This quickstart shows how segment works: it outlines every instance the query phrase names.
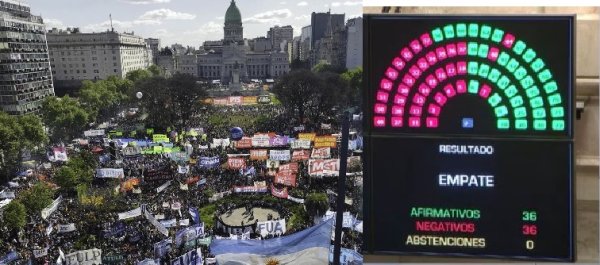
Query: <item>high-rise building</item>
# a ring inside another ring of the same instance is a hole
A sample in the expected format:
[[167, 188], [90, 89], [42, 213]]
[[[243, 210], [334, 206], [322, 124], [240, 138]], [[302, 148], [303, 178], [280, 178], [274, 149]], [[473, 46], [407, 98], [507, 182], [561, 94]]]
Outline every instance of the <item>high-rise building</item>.
[[288, 51], [289, 61], [291, 62], [295, 60], [300, 59], [300, 46], [301, 42], [300, 41], [301, 37], [300, 36], [295, 36], [290, 44], [288, 44]]
[[302, 28], [300, 39], [299, 54], [299, 59], [302, 61], [306, 61], [310, 59], [311, 42], [312, 28], [312, 27], [313, 26], [309, 25]]
[[[333, 32], [344, 28], [345, 24], [345, 14], [331, 14], [330, 12], [324, 13], [317, 13], [313, 12], [311, 15], [311, 49], [315, 49], [315, 43], [321, 40], [325, 36], [327, 31], [330, 30]], [[331, 27], [331, 29], [328, 28]]]
[[12, 115], [21, 115], [29, 113], [38, 113], [41, 107], [43, 98], [54, 95], [54, 90], [46, 40], [46, 31], [42, 17], [31, 15], [30, 7], [22, 3], [10, 0], [0, 0], [0, 35], [2, 39], [0, 43], [0, 109]]
[[361, 17], [349, 19], [346, 26], [347, 30], [346, 58], [346, 69], [353, 69], [358, 67], [362, 67], [363, 63], [363, 23]]
[[157, 64], [158, 56], [160, 51], [161, 45], [160, 39], [152, 38], [148, 38], [144, 40], [150, 48], [152, 52], [152, 56], [153, 60], [152, 60], [154, 64]]
[[274, 50], [279, 51], [287, 51], [287, 44], [292, 42], [293, 38], [293, 30], [292, 26], [286, 26], [281, 27], [277, 26], [273, 27], [267, 32], [267, 38], [271, 39], [271, 43]]
[[125, 77], [127, 73], [136, 70], [148, 68], [152, 62], [152, 54], [144, 39], [131, 33], [120, 33], [113, 31], [109, 31], [98, 33], [83, 33], [76, 29], [61, 30], [53, 29], [47, 34], [48, 40], [49, 53], [52, 66], [54, 80], [93, 80], [104, 79], [111, 76]]

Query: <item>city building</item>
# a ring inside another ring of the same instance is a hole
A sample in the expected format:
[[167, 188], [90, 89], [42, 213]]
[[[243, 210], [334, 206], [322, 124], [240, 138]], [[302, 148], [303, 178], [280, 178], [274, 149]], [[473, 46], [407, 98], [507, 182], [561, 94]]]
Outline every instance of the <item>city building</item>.
[[47, 35], [50, 59], [52, 67], [52, 73], [55, 81], [72, 80], [82, 81], [83, 80], [93, 80], [104, 79], [110, 76], [116, 76], [124, 78], [131, 71], [148, 68], [152, 62], [152, 53], [144, 39], [131, 33], [120, 33], [113, 31], [109, 31], [97, 33], [82, 33], [76, 28], [73, 29], [69, 28], [65, 30], [52, 29]]
[[[345, 25], [340, 26], [337, 20], [341, 17], [339, 15], [330, 15], [326, 25], [324, 35], [314, 43], [313, 49], [311, 52], [311, 66], [321, 63], [329, 64], [338, 68], [345, 68], [346, 64], [346, 54], [347, 30]], [[319, 28], [323, 25], [312, 25], [314, 30], [315, 27]], [[341, 16], [343, 20], [343, 13]]]
[[345, 27], [345, 14], [331, 14], [330, 12], [324, 13], [317, 13], [313, 12], [311, 15], [311, 36], [310, 34], [311, 41], [311, 45], [310, 50], [314, 49], [317, 42], [321, 40], [321, 38], [325, 37], [328, 30], [334, 32], [341, 29]]
[[0, 35], [3, 41], [0, 45], [0, 104], [1, 110], [11, 115], [21, 115], [31, 113], [39, 113], [44, 98], [54, 95], [54, 89], [46, 39], [46, 31], [42, 17], [31, 14], [30, 6], [16, 1], [8, 0], [0, 0]]
[[160, 39], [152, 38], [148, 38], [144, 40], [150, 48], [152, 52], [152, 56], [153, 60], [152, 60], [154, 64], [158, 64], [158, 57], [161, 47], [161, 43]]
[[288, 44], [288, 49], [289, 61], [291, 62], [295, 60], [300, 59], [300, 46], [301, 42], [300, 41], [301, 37], [300, 36], [295, 36], [290, 44]]
[[346, 26], [347, 35], [346, 52], [346, 65], [345, 65], [347, 69], [353, 69], [358, 67], [362, 67], [363, 63], [363, 22], [361, 17], [359, 17], [348, 20]]
[[311, 41], [312, 30], [312, 26], [308, 24], [308, 26], [303, 27], [301, 31], [300, 41], [299, 52], [299, 59], [302, 61], [306, 61], [310, 59]]
[[271, 45], [273, 48], [273, 50], [280, 51], [286, 51], [287, 45], [292, 42], [293, 36], [293, 30], [292, 26], [286, 26], [281, 27], [277, 26], [273, 27], [267, 32], [267, 36], [271, 41]]

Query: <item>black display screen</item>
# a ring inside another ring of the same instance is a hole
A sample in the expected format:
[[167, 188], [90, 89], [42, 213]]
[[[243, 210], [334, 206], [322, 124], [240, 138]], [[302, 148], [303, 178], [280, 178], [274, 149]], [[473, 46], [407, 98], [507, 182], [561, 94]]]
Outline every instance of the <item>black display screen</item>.
[[573, 261], [573, 110], [573, 16], [489, 16], [389, 16], [375, 15], [365, 19], [365, 203], [365, 251], [374, 253], [421, 254]]

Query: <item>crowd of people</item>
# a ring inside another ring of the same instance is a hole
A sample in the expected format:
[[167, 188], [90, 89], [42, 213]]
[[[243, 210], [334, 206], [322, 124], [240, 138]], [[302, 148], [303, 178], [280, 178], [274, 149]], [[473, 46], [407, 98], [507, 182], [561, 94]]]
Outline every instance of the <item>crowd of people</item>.
[[[58, 189], [55, 197], [63, 195], [59, 207], [44, 220], [39, 214], [29, 214], [26, 226], [18, 232], [1, 226], [0, 256], [15, 250], [23, 261], [29, 261], [33, 264], [53, 264], [63, 253], [67, 255], [76, 251], [96, 248], [102, 250], [102, 258], [111, 257], [108, 262], [116, 264], [134, 264], [149, 258], [167, 262], [190, 251], [190, 245], [173, 243], [163, 257], [155, 257], [155, 243], [165, 240], [166, 236], [146, 218], [144, 213], [121, 219], [119, 214], [141, 208], [162, 221], [176, 220], [172, 227], [168, 228], [170, 238], [174, 239], [179, 230], [200, 223], [204, 224], [203, 238], [214, 236], [230, 236], [215, 228], [216, 216], [236, 208], [251, 207], [268, 207], [278, 212], [282, 218], [290, 219], [292, 214], [286, 206], [297, 203], [278, 198], [265, 203], [259, 198], [273, 198], [270, 192], [244, 193], [231, 192], [233, 187], [247, 187], [263, 182], [269, 187], [285, 188], [280, 184], [274, 183], [265, 161], [252, 161], [246, 158], [246, 169], [253, 168], [252, 174], [240, 173], [240, 169], [232, 169], [227, 166], [228, 155], [248, 154], [248, 149], [236, 149], [232, 139], [230, 145], [212, 148], [213, 139], [226, 139], [231, 137], [230, 129], [238, 124], [240, 116], [255, 121], [244, 125], [244, 135], [251, 137], [256, 133], [267, 132], [294, 137], [300, 132], [315, 132], [318, 136], [341, 132], [336, 123], [324, 128], [319, 124], [303, 124], [303, 128], [298, 129], [299, 122], [285, 115], [283, 108], [272, 105], [259, 106], [227, 106], [209, 108], [205, 114], [196, 116], [187, 123], [187, 131], [192, 128], [202, 128], [197, 134], [177, 135], [164, 131], [170, 137], [174, 147], [179, 147], [187, 156], [183, 161], [175, 159], [170, 153], [147, 154], [139, 153], [124, 155], [123, 146], [132, 147], [132, 143], [122, 145], [117, 136], [90, 137], [87, 145], [76, 146], [68, 152], [93, 152], [98, 160], [97, 168], [124, 169], [122, 178], [103, 178], [96, 175], [86, 195], [101, 198], [98, 204], [82, 202], [82, 198]], [[295, 197], [304, 198], [308, 193], [324, 191], [337, 188], [337, 178], [314, 178], [309, 175], [306, 161], [300, 161], [296, 187], [286, 187]], [[20, 187], [11, 189], [18, 194], [38, 181], [37, 175], [48, 176], [49, 183], [60, 164], [54, 163], [52, 169], [37, 168], [32, 175], [19, 181]], [[344, 228], [343, 247], [360, 251], [361, 234], [348, 228]], [[123, 118], [106, 131], [116, 129], [127, 132], [140, 127], [135, 119]], [[313, 226], [315, 218], [297, 218], [293, 229], [288, 229], [288, 234]], [[198, 161], [203, 157], [218, 157], [218, 165], [201, 167]], [[205, 258], [211, 259], [210, 245], [192, 244], [192, 248], [200, 247]], [[216, 205], [211, 217], [203, 215], [201, 209], [210, 204]], [[152, 140], [152, 134], [137, 133], [134, 138], [141, 140]], [[75, 231], [59, 232], [59, 226], [74, 224]], [[32, 250], [47, 250], [47, 254], [35, 258]], [[345, 209], [356, 215], [359, 209], [355, 204]], [[340, 157], [337, 148], [332, 148], [331, 158]], [[227, 194], [222, 197], [236, 200], [220, 200], [215, 194]], [[134, 179], [139, 180], [125, 188], [125, 183]], [[251, 238], [256, 239], [261, 235], [253, 234]], [[199, 211], [197, 216], [191, 215], [195, 211]], [[157, 174], [153, 179], [149, 174]], [[282, 147], [289, 149], [289, 145]], [[350, 187], [349, 194], [354, 187]]]

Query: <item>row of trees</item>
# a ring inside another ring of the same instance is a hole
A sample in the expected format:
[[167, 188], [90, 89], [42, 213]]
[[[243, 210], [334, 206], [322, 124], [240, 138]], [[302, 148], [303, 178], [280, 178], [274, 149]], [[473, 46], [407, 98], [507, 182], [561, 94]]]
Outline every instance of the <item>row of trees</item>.
[[24, 151], [29, 150], [36, 150], [48, 142], [48, 138], [44, 132], [42, 122], [38, 117], [33, 115], [15, 116], [11, 116], [4, 112], [0, 112], [0, 174], [5, 182], [11, 177], [19, 166]]

